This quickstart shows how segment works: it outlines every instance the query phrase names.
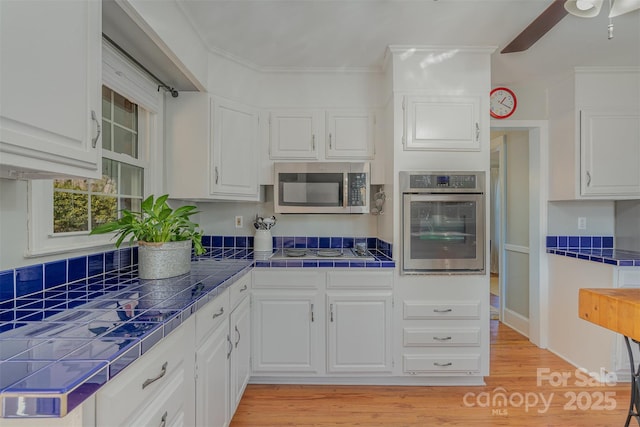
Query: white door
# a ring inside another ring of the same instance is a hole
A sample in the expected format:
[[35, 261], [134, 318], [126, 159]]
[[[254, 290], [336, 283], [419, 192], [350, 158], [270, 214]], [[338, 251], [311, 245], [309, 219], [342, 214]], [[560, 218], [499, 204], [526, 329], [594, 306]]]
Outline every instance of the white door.
[[527, 336], [529, 332], [529, 288], [530, 284], [529, 255], [529, 133], [525, 131], [511, 131], [506, 133], [505, 141], [502, 148], [501, 172], [503, 175], [502, 204], [501, 208], [503, 221], [502, 226], [503, 251], [501, 259], [502, 264], [500, 278], [502, 285], [501, 301], [502, 321]]
[[230, 413], [232, 417], [241, 399], [250, 375], [250, 298], [246, 297], [234, 310], [230, 315], [231, 335], [234, 348], [231, 357], [230, 372], [231, 378]]
[[322, 350], [318, 344], [318, 322], [319, 298], [317, 292], [290, 292], [274, 291], [272, 292], [253, 292], [253, 310], [254, 314], [252, 326], [254, 341], [252, 346], [253, 350], [252, 367], [254, 372], [295, 372], [318, 373], [318, 352]]
[[369, 292], [347, 293], [336, 292], [327, 294], [328, 366], [328, 372], [390, 372], [392, 367], [391, 352], [392, 345], [391, 338], [392, 299], [391, 292]]
[[196, 426], [219, 427], [226, 426], [230, 419], [229, 410], [230, 406], [229, 392], [230, 388], [229, 359], [232, 350], [229, 332], [229, 322], [226, 318], [196, 351]]

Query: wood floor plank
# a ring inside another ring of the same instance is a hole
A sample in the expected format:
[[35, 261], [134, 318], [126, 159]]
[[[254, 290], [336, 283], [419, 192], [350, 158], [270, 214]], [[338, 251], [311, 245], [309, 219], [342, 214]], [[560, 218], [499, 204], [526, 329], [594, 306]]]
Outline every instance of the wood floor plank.
[[[470, 426], [477, 427], [492, 426], [607, 427], [623, 425], [627, 414], [630, 391], [628, 383], [604, 385], [587, 380], [587, 375], [576, 373], [574, 367], [548, 351], [540, 349], [529, 342], [526, 338], [497, 321], [491, 321], [491, 372], [485, 386], [463, 387], [438, 387], [299, 385], [249, 385], [231, 423], [231, 427], [260, 427], [283, 426], [309, 427], [328, 426], [402, 427], [425, 426]], [[558, 379], [563, 375], [567, 377], [565, 385]], [[500, 396], [505, 396], [507, 400], [502, 406]], [[538, 368], [546, 370], [539, 374]]]

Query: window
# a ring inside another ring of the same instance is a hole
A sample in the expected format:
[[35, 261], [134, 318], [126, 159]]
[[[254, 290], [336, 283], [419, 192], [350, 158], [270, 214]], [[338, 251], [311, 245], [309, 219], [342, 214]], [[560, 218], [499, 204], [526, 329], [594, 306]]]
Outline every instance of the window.
[[114, 220], [122, 209], [139, 210], [144, 192], [144, 170], [147, 165], [139, 156], [138, 125], [138, 105], [104, 85], [102, 91], [102, 180], [60, 179], [53, 181], [53, 234], [91, 231], [97, 225]]
[[93, 252], [98, 246], [114, 244], [110, 235], [89, 235], [91, 229], [98, 224], [114, 219], [122, 208], [137, 210], [145, 195], [162, 192], [163, 136], [163, 93], [159, 92], [156, 83], [107, 43], [103, 41], [102, 134], [102, 178], [98, 180], [70, 179], [29, 181], [29, 236], [27, 256], [33, 256], [74, 251], [85, 249]]

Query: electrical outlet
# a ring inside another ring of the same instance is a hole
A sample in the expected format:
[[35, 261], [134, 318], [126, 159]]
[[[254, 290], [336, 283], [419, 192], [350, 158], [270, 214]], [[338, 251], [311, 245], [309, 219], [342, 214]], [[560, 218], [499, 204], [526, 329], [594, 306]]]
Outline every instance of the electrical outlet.
[[587, 226], [587, 221], [586, 217], [578, 217], [578, 229], [581, 230], [586, 230]]
[[235, 227], [238, 228], [242, 228], [243, 226], [243, 217], [241, 216], [235, 216]]

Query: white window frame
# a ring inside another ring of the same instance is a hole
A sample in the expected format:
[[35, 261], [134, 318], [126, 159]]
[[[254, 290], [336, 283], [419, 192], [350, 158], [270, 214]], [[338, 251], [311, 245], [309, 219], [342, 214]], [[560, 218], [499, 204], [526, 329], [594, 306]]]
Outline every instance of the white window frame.
[[[119, 93], [140, 106], [144, 111], [139, 111], [139, 158], [147, 164], [144, 171], [144, 196], [163, 193], [163, 133], [164, 93], [158, 91], [158, 84], [140, 70], [103, 39], [102, 52], [102, 84]], [[53, 180], [31, 180], [28, 187], [28, 215], [29, 219], [28, 230], [29, 237], [26, 257], [30, 257], [70, 252], [86, 249], [95, 249], [105, 246], [113, 247], [112, 235], [91, 235], [87, 232], [53, 234]], [[119, 160], [119, 156], [111, 154], [107, 157]]]

